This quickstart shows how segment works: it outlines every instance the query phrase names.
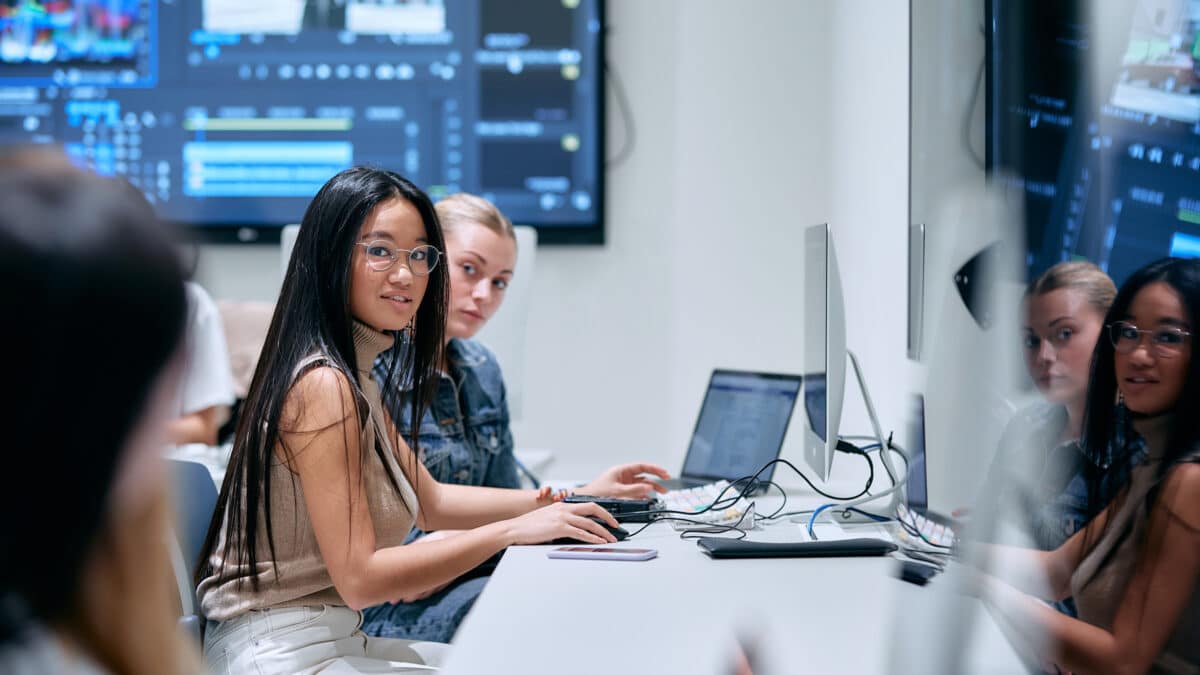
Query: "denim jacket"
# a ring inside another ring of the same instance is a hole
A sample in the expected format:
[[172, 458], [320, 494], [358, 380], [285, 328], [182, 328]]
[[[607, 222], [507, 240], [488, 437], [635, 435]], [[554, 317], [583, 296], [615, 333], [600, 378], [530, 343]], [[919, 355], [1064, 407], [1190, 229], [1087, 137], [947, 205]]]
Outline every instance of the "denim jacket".
[[[1019, 412], [1009, 424], [1001, 443], [1001, 451], [994, 462], [990, 475], [1003, 481], [1001, 509], [1020, 514], [1037, 546], [1044, 550], [1054, 550], [1105, 508], [1128, 478], [1130, 469], [1145, 457], [1145, 442], [1133, 428], [1125, 405], [1117, 405], [1114, 433], [1103, 456], [1093, 456], [1085, 451], [1079, 439], [1055, 444], [1067, 421], [1066, 409], [1061, 405], [1036, 404]], [[1097, 503], [1090, 503], [1087, 484], [1088, 469], [1100, 478]]]
[[[433, 400], [425, 412], [418, 430], [420, 458], [435, 479], [443, 483], [510, 488], [519, 488], [518, 470], [514, 455], [509, 413], [501, 370], [493, 353], [477, 340], [452, 339], [447, 343], [446, 356], [449, 373], [441, 373]], [[409, 397], [400, 396], [389, 411], [398, 431], [411, 445], [413, 437]], [[404, 388], [407, 380], [401, 375], [393, 378], [399, 383], [390, 385], [385, 381], [390, 367], [391, 352], [386, 352], [375, 361], [373, 373], [383, 390], [390, 386]]]

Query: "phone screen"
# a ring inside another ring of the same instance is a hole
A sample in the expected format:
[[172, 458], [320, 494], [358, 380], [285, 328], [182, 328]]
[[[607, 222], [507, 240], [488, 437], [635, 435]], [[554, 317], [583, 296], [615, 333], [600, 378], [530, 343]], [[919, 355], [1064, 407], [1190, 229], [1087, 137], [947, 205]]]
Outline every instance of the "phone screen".
[[616, 554], [633, 555], [651, 553], [654, 549], [634, 548], [619, 548], [588, 546], [570, 546], [556, 549], [556, 550], [566, 552], [590, 553], [605, 554]]

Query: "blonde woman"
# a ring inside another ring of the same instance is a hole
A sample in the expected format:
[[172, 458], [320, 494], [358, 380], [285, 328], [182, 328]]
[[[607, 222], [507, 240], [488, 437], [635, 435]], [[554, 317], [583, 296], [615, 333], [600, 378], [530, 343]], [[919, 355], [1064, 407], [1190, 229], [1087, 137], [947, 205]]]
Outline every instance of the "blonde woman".
[[1088, 261], [1059, 262], [1028, 285], [1023, 301], [1022, 344], [1028, 374], [1044, 400], [1019, 412], [1007, 427], [991, 472], [992, 480], [1005, 481], [1002, 503], [1006, 515], [1018, 514], [1020, 526], [1027, 529], [1037, 547], [1046, 550], [1057, 548], [1106, 504], [1090, 504], [1081, 473], [1083, 466], [1079, 444], [1088, 392], [1089, 375], [1096, 342], [1103, 332], [1104, 318], [1117, 292], [1114, 283], [1102, 270]]
[[[514, 445], [502, 371], [493, 353], [474, 337], [501, 307], [514, 274], [518, 252], [513, 224], [488, 199], [460, 192], [442, 200], [434, 206], [445, 235], [447, 272], [450, 280], [443, 357], [438, 369], [435, 394], [418, 427], [400, 413], [409, 397], [401, 396], [394, 401], [393, 415], [404, 438], [412, 440], [416, 428], [424, 464], [436, 479], [446, 483], [505, 488], [520, 487], [519, 466], [513, 452]], [[364, 631], [372, 635], [448, 642], [486, 583], [486, 566], [441, 587], [365, 610]], [[614, 466], [575, 492], [582, 494], [640, 498], [665, 488], [639, 474], [645, 473], [667, 479], [667, 471], [655, 464], [639, 463]], [[410, 386], [402, 380], [389, 385], [390, 357], [386, 354], [376, 361], [374, 373], [381, 386], [407, 392]], [[423, 543], [454, 535], [454, 531], [441, 531], [431, 534], [415, 532], [411, 538]]]

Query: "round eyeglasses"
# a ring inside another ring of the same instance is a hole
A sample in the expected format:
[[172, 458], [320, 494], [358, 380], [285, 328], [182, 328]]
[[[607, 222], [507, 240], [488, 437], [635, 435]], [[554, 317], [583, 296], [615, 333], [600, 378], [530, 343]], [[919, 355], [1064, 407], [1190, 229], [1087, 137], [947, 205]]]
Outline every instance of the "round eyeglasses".
[[1125, 321], [1113, 322], [1108, 327], [1110, 339], [1116, 351], [1123, 354], [1129, 354], [1135, 351], [1141, 342], [1144, 335], [1149, 336], [1151, 345], [1155, 354], [1160, 357], [1171, 358], [1178, 356], [1183, 350], [1190, 339], [1191, 333], [1179, 328], [1161, 328], [1154, 330], [1147, 330], [1139, 329], [1135, 324]]
[[442, 253], [435, 247], [431, 245], [422, 245], [410, 250], [390, 247], [385, 241], [376, 240], [368, 242], [358, 242], [357, 245], [364, 247], [368, 266], [374, 271], [385, 271], [391, 269], [403, 256], [409, 269], [415, 276], [427, 276], [437, 265]]

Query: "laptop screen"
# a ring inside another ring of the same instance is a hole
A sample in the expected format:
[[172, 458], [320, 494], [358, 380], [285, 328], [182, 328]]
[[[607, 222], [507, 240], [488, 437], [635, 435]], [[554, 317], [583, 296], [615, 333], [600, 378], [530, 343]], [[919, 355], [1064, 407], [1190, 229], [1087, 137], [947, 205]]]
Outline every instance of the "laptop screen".
[[925, 404], [923, 395], [914, 395], [913, 400], [914, 409], [910, 422], [910, 437], [912, 446], [909, 450], [908, 480], [906, 485], [907, 499], [907, 505], [912, 511], [923, 512], [927, 510], [928, 502], [925, 446], [926, 442], [925, 417]]
[[[716, 370], [712, 375], [685, 460], [682, 473], [683, 477], [710, 480], [724, 479], [732, 481], [755, 474], [766, 463], [778, 457], [801, 386], [801, 376], [721, 370]], [[759, 477], [769, 481], [774, 470], [773, 465]]]

